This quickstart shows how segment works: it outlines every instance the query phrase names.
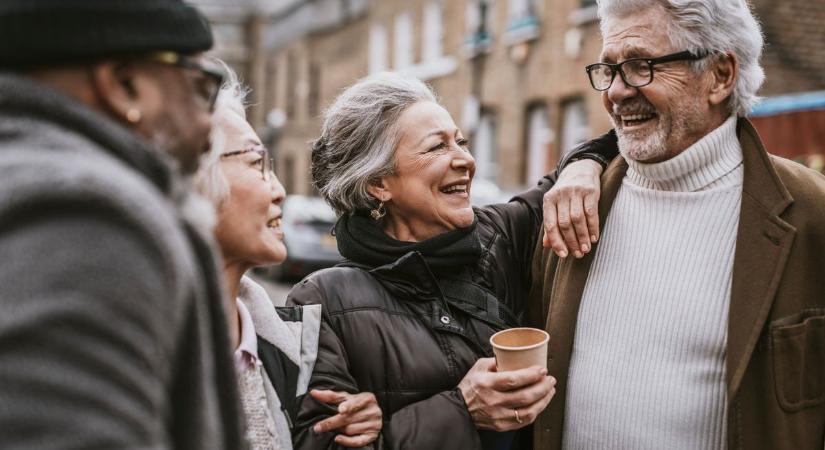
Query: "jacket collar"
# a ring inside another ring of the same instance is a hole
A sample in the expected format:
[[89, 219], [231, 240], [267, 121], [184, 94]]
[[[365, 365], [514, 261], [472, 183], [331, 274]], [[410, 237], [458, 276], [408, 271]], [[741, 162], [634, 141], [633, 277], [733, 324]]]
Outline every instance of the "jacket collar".
[[[752, 124], [746, 119], [738, 119], [737, 134], [743, 151], [744, 165], [743, 192], [733, 267], [732, 284], [729, 312], [726, 363], [728, 399], [734, 397], [765, 323], [786, 264], [795, 233], [795, 228], [782, 219], [781, 214], [792, 204], [793, 199], [779, 177]], [[549, 268], [556, 262], [557, 271], [544, 280], [553, 284], [546, 327], [550, 334], [548, 370], [552, 373], [566, 373], [569, 366], [580, 302], [595, 253], [593, 250], [580, 260], [569, 258], [560, 261], [553, 256]], [[620, 155], [609, 165], [602, 177], [602, 193], [599, 206], [602, 232], [629, 166]], [[563, 414], [563, 405], [551, 410], [550, 414]]]
[[5, 72], [0, 72], [0, 122], [4, 115], [11, 119], [28, 121], [37, 127], [39, 123], [45, 126], [56, 125], [81, 135], [97, 144], [104, 151], [109, 153], [140, 172], [165, 194], [178, 194], [187, 189], [179, 187], [176, 161], [170, 156], [150, 146], [146, 141], [116, 122], [63, 93], [31, 80]]
[[252, 318], [257, 335], [283, 352], [295, 365], [300, 365], [301, 355], [300, 343], [301, 335], [295, 335], [277, 313], [274, 305], [264, 289], [245, 275], [241, 280], [238, 291], [238, 298], [247, 308]]
[[421, 305], [428, 303], [432, 305], [427, 314], [432, 328], [460, 333], [465, 331], [451, 319], [447, 324], [443, 318], [452, 316], [455, 308], [478, 319], [489, 323], [495, 327], [503, 329], [508, 326], [507, 321], [512, 319], [513, 315], [492, 293], [471, 281], [467, 269], [454, 271], [449, 277], [437, 277], [432, 271], [424, 258], [419, 252], [414, 251], [406, 254], [392, 263], [373, 268], [347, 261], [341, 265], [359, 267], [369, 272], [393, 296], [401, 300]]

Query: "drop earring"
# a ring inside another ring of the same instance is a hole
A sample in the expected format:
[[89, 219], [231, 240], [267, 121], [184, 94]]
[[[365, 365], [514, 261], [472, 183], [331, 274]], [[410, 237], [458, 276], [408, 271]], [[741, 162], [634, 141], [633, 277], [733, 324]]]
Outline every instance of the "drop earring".
[[136, 124], [142, 119], [142, 115], [141, 111], [135, 108], [130, 108], [126, 113], [126, 118], [129, 123]]
[[370, 212], [370, 216], [371, 216], [373, 220], [379, 220], [383, 217], [384, 217], [386, 213], [386, 209], [384, 207], [384, 202], [382, 201], [381, 200], [377, 208], [371, 210]]

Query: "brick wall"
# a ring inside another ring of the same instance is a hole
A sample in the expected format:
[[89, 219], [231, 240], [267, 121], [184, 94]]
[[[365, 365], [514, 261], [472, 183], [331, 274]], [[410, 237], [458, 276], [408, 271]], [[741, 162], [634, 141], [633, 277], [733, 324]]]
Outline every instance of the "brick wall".
[[[456, 62], [455, 69], [427, 79], [461, 128], [466, 121], [468, 98], [475, 97], [482, 110], [495, 114], [496, 132], [493, 148], [498, 167], [492, 178], [503, 188], [514, 189], [534, 182], [528, 179], [528, 109], [542, 104], [548, 112], [551, 141], [546, 147], [545, 167], [553, 167], [564, 143], [571, 139], [565, 119], [565, 110], [581, 110], [586, 118], [586, 136], [595, 136], [609, 129], [610, 124], [599, 95], [589, 85], [584, 70], [585, 65], [598, 59], [601, 41], [592, 8], [582, 9], [582, 0], [533, 0], [534, 11], [539, 27], [538, 37], [515, 44], [507, 44], [507, 29], [513, 25], [508, 8], [510, 0], [493, 0], [488, 20], [492, 42], [488, 51], [468, 59], [466, 41], [473, 35], [467, 24], [467, 11], [475, 0], [441, 0], [443, 54]], [[263, 101], [266, 112], [273, 108], [293, 112], [282, 129], [277, 144], [278, 171], [291, 193], [310, 193], [308, 142], [319, 134], [318, 114], [348, 85], [369, 72], [370, 29], [376, 25], [383, 26], [386, 33], [387, 63], [393, 69], [395, 38], [395, 21], [399, 14], [408, 13], [411, 19], [412, 62], [419, 70], [424, 53], [424, 9], [432, 0], [373, 0], [366, 15], [334, 28], [312, 33], [271, 54], [267, 62], [265, 86], [272, 86]], [[753, 4], [764, 25], [767, 46], [763, 60], [768, 79], [760, 94], [770, 96], [783, 93], [825, 89], [825, 2], [802, 0], [753, 0]], [[473, 129], [466, 129], [464, 135], [473, 136]]]

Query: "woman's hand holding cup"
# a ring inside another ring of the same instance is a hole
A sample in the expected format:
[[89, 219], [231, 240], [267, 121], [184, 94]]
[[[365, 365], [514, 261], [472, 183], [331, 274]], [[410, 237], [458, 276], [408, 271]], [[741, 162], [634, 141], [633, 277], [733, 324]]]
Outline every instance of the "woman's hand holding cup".
[[531, 424], [546, 407], [555, 393], [555, 379], [547, 375], [546, 368], [536, 366], [503, 372], [496, 372], [496, 362], [494, 358], [484, 358], [478, 360], [458, 385], [477, 428], [504, 431], [518, 429]]

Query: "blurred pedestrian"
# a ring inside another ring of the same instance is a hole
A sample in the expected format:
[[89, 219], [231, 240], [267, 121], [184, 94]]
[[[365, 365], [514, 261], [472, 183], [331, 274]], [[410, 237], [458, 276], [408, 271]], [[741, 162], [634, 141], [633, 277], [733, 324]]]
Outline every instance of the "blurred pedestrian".
[[[554, 183], [555, 174], [548, 175], [533, 189], [504, 204], [473, 208], [469, 204], [476, 164], [464, 136], [427, 86], [416, 79], [391, 72], [365, 78], [347, 89], [327, 111], [320, 137], [312, 149], [312, 174], [315, 185], [340, 216], [334, 230], [341, 254], [348, 260], [341, 266], [314, 273], [293, 288], [287, 303], [324, 305], [317, 363], [309, 388], [375, 393], [382, 408], [385, 423], [375, 448], [412, 449], [514, 449], [515, 430], [527, 427], [552, 398], [555, 382], [544, 369], [536, 366], [512, 372], [496, 372], [489, 339], [497, 330], [521, 325], [525, 314], [532, 256], [540, 234], [543, 196]], [[337, 409], [306, 396], [300, 406], [294, 437], [297, 449], [332, 449], [339, 438], [332, 426]], [[587, 144], [576, 153], [601, 152], [615, 155], [615, 141], [606, 140]], [[598, 175], [602, 168], [585, 161], [573, 163]], [[570, 195], [562, 195], [561, 200], [570, 203]]]
[[107, 1], [6, 0], [0, 3], [0, 253], [5, 260], [0, 268], [0, 437], [4, 449], [76, 448], [243, 449], [241, 417], [218, 275], [203, 220], [212, 206], [191, 196], [188, 179], [208, 145], [211, 110], [222, 76], [208, 67], [199, 54], [213, 46], [208, 23], [196, 10], [178, 0]]
[[599, 0], [598, 6], [603, 42], [600, 60], [586, 67], [592, 87], [599, 92], [615, 127], [621, 154], [602, 176], [601, 215], [605, 226], [594, 252], [582, 259], [562, 261], [548, 251], [537, 260], [535, 280], [545, 314], [536, 319], [550, 331], [548, 368], [558, 379], [558, 396], [536, 422], [534, 449], [822, 449], [825, 444], [825, 276], [825, 177], [803, 166], [768, 154], [747, 117], [764, 77], [759, 61], [764, 39], [746, 0]]
[[[239, 377], [240, 392], [247, 425], [246, 435], [252, 449], [292, 450], [291, 425], [294, 421], [298, 396], [305, 394], [317, 354], [322, 305], [276, 307], [263, 288], [245, 274], [250, 268], [282, 263], [287, 255], [281, 228], [282, 206], [286, 193], [273, 171], [270, 155], [246, 118], [244, 106], [245, 90], [232, 70], [223, 65], [227, 80], [220, 91], [215, 109], [212, 148], [195, 180], [198, 190], [212, 200], [217, 210], [215, 236], [223, 257], [223, 276], [229, 294], [226, 303], [235, 368]], [[312, 395], [328, 398], [347, 414], [337, 415], [342, 427], [360, 425], [359, 431], [342, 438], [342, 446], [359, 447], [374, 441], [382, 427], [381, 411], [373, 394], [324, 391]]]

